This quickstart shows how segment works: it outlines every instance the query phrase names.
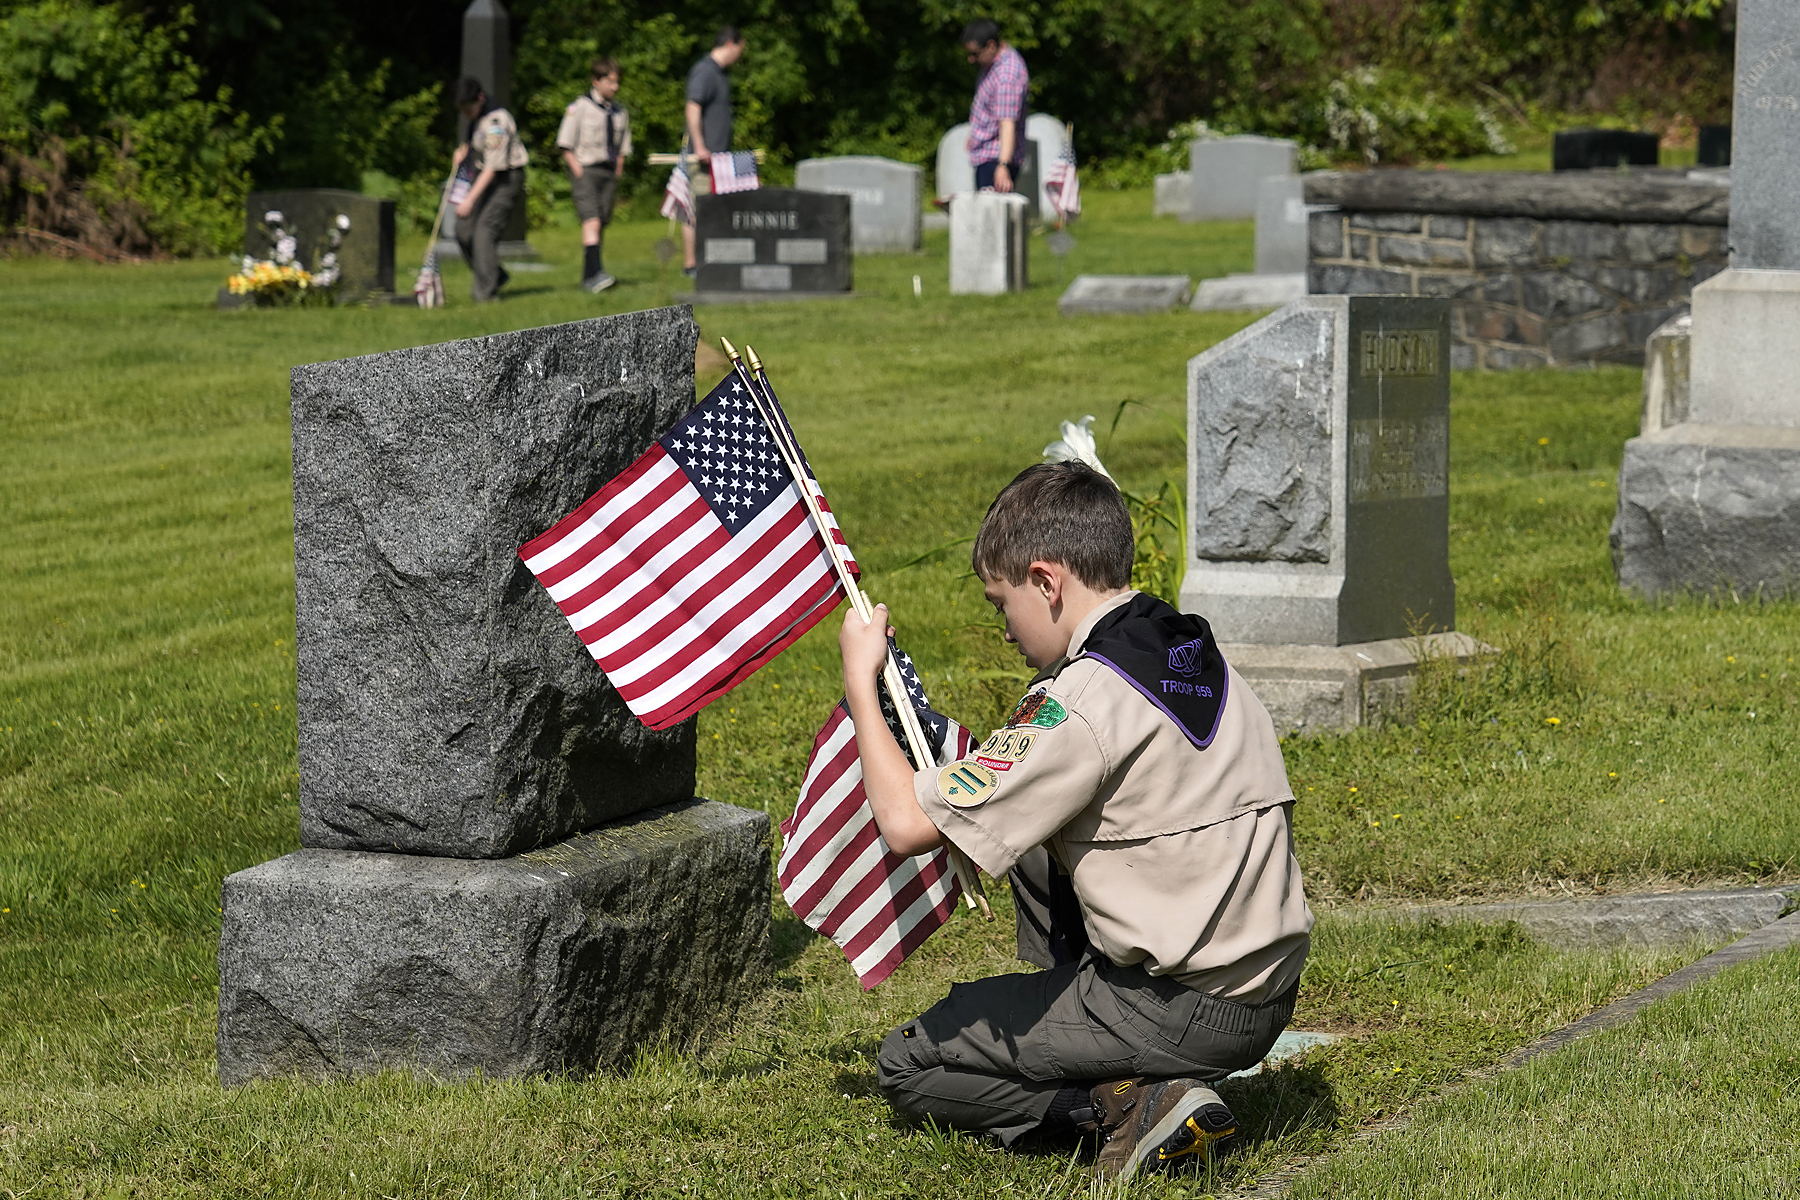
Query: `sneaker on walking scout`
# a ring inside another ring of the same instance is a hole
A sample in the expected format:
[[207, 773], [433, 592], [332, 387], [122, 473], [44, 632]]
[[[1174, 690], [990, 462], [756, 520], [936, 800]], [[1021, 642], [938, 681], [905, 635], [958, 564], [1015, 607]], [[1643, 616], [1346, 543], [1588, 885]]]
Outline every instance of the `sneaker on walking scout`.
[[616, 283], [616, 279], [609, 274], [602, 272], [584, 280], [581, 285], [583, 289], [591, 293], [597, 294], [611, 287]]
[[1140, 1172], [1184, 1173], [1217, 1161], [1237, 1144], [1237, 1120], [1213, 1089], [1193, 1079], [1156, 1080], [1127, 1079], [1100, 1084], [1093, 1089], [1093, 1115], [1102, 1139], [1094, 1170], [1101, 1177], [1129, 1178]]

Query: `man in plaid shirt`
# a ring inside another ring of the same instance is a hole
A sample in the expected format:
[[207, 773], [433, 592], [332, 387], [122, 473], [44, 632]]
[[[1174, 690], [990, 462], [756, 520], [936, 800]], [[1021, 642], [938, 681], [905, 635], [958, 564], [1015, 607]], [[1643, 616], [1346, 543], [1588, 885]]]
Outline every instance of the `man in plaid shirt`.
[[968, 61], [981, 67], [970, 111], [970, 128], [967, 147], [977, 189], [1011, 192], [1023, 163], [1028, 71], [1020, 53], [1000, 39], [998, 24], [990, 18], [977, 18], [966, 27], [961, 38]]

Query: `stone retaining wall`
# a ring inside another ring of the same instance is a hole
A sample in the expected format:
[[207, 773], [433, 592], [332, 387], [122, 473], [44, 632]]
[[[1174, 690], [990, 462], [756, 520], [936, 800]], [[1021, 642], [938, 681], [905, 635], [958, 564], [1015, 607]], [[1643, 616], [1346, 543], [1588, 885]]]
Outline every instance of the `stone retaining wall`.
[[1307, 202], [1336, 206], [1310, 215], [1309, 290], [1316, 294], [1396, 294], [1445, 297], [1452, 301], [1452, 366], [1497, 369], [1641, 361], [1652, 331], [1687, 306], [1692, 287], [1727, 266], [1726, 219], [1729, 191], [1708, 174], [1693, 180], [1678, 172], [1541, 174], [1382, 171], [1361, 173], [1318, 172], [1306, 177]]

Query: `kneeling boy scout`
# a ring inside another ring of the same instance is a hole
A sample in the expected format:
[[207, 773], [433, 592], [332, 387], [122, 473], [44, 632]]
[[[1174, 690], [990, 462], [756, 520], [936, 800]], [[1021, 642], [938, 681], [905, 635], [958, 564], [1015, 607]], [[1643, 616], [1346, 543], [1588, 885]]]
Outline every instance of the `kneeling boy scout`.
[[839, 639], [866, 790], [882, 837], [899, 854], [927, 853], [947, 838], [991, 875], [1012, 874], [1021, 957], [1050, 969], [957, 984], [948, 998], [886, 1037], [879, 1052], [879, 1084], [897, 1109], [966, 1130], [992, 1133], [1007, 1145], [1028, 1134], [1100, 1133], [1097, 1171], [1105, 1175], [1191, 1168], [1225, 1150], [1236, 1132], [1235, 1119], [1208, 1084], [1261, 1060], [1291, 1017], [1312, 923], [1293, 849], [1289, 816], [1293, 798], [1269, 713], [1220, 655], [1206, 622], [1128, 588], [1134, 541], [1129, 517], [1112, 481], [1078, 462], [1032, 466], [1015, 479], [992, 504], [974, 544], [973, 563], [1013, 642], [1039, 674], [1004, 726], [962, 762], [914, 773], [880, 715], [875, 683], [886, 652], [886, 609], [872, 623], [848, 614]]

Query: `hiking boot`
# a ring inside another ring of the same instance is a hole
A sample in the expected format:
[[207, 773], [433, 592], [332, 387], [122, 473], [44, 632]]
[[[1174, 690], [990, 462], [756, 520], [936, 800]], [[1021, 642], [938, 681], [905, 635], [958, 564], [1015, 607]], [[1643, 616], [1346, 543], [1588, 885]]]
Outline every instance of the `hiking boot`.
[[597, 294], [615, 285], [616, 278], [603, 271], [582, 281], [581, 287], [587, 292]]
[[1213, 1089], [1195, 1080], [1182, 1078], [1149, 1082], [1133, 1079], [1100, 1084], [1093, 1091], [1093, 1106], [1102, 1140], [1095, 1166], [1096, 1175], [1128, 1179], [1140, 1171], [1177, 1173], [1200, 1169], [1236, 1146], [1237, 1121]]

